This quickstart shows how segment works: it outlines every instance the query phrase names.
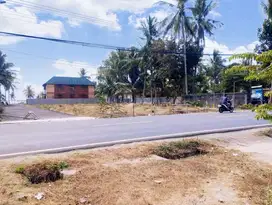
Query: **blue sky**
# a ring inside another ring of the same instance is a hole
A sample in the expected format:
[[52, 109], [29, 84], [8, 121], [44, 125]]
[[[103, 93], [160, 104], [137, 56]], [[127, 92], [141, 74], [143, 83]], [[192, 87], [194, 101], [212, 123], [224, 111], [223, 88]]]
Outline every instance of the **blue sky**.
[[[8, 4], [0, 5], [0, 30], [4, 31], [49, 37], [66, 39], [121, 46], [140, 46], [140, 33], [138, 30], [139, 22], [145, 18], [149, 14], [161, 19], [166, 15], [167, 11], [160, 8], [155, 8], [151, 6], [158, 0], [80, 0], [76, 1], [72, 0], [59, 1], [47, 0], [46, 3], [41, 0], [25, 0], [18, 3], [18, 0], [7, 0]], [[90, 74], [95, 74], [97, 68], [108, 55], [110, 50], [82, 47], [37, 40], [30, 40], [7, 37], [0, 36], [0, 50], [4, 51], [8, 56], [8, 61], [13, 62], [18, 70], [18, 81], [16, 95], [18, 100], [24, 99], [22, 91], [26, 85], [31, 84], [37, 93], [42, 90], [42, 84], [55, 75], [76, 76], [81, 67], [87, 68]], [[260, 0], [218, 0], [218, 6], [210, 17], [220, 21], [224, 24], [220, 29], [215, 31], [215, 35], [211, 37], [207, 36], [205, 53], [211, 53], [214, 49], [218, 49], [224, 53], [232, 53], [252, 51], [257, 42], [257, 29], [261, 27], [264, 16], [260, 6]], [[71, 12], [82, 14], [76, 17]], [[55, 10], [51, 8], [60, 9]]]

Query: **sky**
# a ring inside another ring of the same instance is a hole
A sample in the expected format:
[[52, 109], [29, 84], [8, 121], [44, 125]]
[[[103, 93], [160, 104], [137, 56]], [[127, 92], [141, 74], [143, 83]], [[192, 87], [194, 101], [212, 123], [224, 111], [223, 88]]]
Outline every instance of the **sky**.
[[[156, 5], [157, 0], [57, 0], [6, 0], [6, 4], [0, 4], [0, 31], [24, 34], [94, 43], [128, 47], [141, 45], [139, 26], [144, 19], [149, 15], [157, 17], [159, 21], [166, 17], [170, 10]], [[27, 85], [31, 85], [37, 94], [43, 90], [42, 85], [53, 76], [77, 76], [81, 67], [87, 69], [89, 74], [94, 78], [97, 72], [97, 68], [109, 54], [111, 50], [70, 45], [38, 40], [27, 39], [14, 37], [0, 36], [0, 50], [7, 55], [7, 61], [14, 63], [17, 74], [16, 87], [15, 95], [17, 100], [25, 100], [23, 90]], [[260, 5], [261, 0], [217, 0], [217, 8], [208, 16], [223, 23], [223, 26], [215, 31], [213, 36], [206, 36], [206, 45], [204, 53], [212, 53], [214, 49], [227, 54], [248, 52], [253, 51], [257, 41], [257, 29], [262, 26], [264, 15]], [[172, 3], [176, 0], [167, 0], [168, 2]], [[191, 3], [195, 0], [189, 0]]]

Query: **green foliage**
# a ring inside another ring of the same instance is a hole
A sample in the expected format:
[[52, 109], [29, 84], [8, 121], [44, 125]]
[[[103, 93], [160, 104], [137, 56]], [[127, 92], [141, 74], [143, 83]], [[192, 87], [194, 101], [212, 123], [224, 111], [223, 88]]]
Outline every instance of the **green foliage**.
[[[231, 68], [227, 71], [228, 74], [238, 72], [245, 72], [247, 73], [245, 79], [245, 80], [250, 81], [261, 81], [265, 82], [270, 83], [272, 82], [272, 51], [267, 51], [260, 54], [255, 54], [249, 53], [237, 55], [232, 56], [231, 59], [239, 59], [246, 60], [255, 61], [258, 63], [255, 65], [251, 65], [253, 64], [235, 66]], [[269, 111], [272, 111], [272, 105], [268, 104], [263, 104], [265, 105], [261, 105], [254, 109], [256, 113], [256, 118], [259, 119], [272, 120], [272, 116]], [[267, 95], [271, 97], [271, 92], [268, 92]]]
[[19, 174], [23, 174], [25, 170], [25, 167], [21, 165], [21, 166], [16, 167], [15, 172], [15, 173]]
[[63, 161], [62, 161], [58, 163], [58, 168], [61, 170], [69, 168], [69, 164], [67, 162]]
[[6, 58], [7, 56], [0, 51], [0, 102], [3, 101], [5, 101], [4, 97], [1, 92], [1, 87], [3, 86], [5, 90], [12, 90], [12, 91], [16, 88], [15, 85], [16, 76], [16, 72], [11, 68], [15, 66], [11, 63], [6, 62]]

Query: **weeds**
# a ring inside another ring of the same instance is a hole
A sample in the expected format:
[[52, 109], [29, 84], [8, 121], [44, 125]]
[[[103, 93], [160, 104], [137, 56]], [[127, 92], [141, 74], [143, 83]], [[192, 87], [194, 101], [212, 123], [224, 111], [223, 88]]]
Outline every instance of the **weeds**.
[[32, 184], [38, 184], [44, 182], [53, 182], [63, 178], [63, 174], [61, 173], [61, 169], [62, 170], [69, 167], [68, 163], [67, 163], [63, 161], [59, 163], [55, 163], [49, 162], [39, 163], [27, 166], [20, 166], [15, 169], [15, 173], [21, 174], [25, 176]]
[[198, 141], [191, 141], [183, 140], [185, 141], [173, 142], [157, 147], [154, 151], [154, 154], [168, 159], [172, 159], [174, 160], [178, 159], [207, 153], [207, 151], [205, 148], [205, 143]]
[[272, 187], [269, 187], [267, 190], [267, 192], [266, 199], [264, 204], [267, 205], [272, 205]]

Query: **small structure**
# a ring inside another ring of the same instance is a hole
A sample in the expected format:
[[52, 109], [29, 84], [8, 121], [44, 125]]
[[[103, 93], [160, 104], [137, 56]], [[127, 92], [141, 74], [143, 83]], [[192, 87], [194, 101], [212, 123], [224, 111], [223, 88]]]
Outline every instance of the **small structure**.
[[94, 98], [95, 84], [96, 86], [95, 82], [91, 82], [90, 80], [85, 77], [53, 77], [43, 85], [47, 99], [59, 99], [80, 98]]

